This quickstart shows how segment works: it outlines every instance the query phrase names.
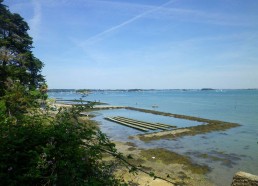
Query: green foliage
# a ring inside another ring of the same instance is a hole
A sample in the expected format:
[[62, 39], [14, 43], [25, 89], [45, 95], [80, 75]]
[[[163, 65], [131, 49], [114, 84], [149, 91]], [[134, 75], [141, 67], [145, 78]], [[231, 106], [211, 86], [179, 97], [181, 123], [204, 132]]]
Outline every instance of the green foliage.
[[77, 92], [75, 93], [79, 93], [85, 95], [86, 95], [91, 93], [91, 90], [87, 89], [79, 89], [75, 91]]
[[108, 152], [118, 155], [114, 144], [110, 142], [106, 135], [102, 133], [98, 129], [90, 127], [85, 123], [79, 122], [78, 117], [80, 109], [72, 108], [71, 110], [67, 109], [61, 109], [55, 118], [51, 117], [46, 114], [33, 112], [33, 115], [29, 114], [19, 118], [7, 117], [1, 119], [0, 124], [1, 139], [0, 140], [0, 179], [2, 184], [7, 185], [87, 185], [122, 185], [121, 181], [116, 179], [113, 174], [114, 163], [102, 161], [102, 156], [104, 152]]
[[110, 142], [106, 135], [96, 128], [86, 122], [81, 122], [78, 117], [82, 110], [92, 108], [95, 103], [77, 106], [70, 109], [64, 108], [59, 110], [56, 115], [50, 114], [48, 110], [40, 110], [38, 102], [39, 98], [43, 100], [47, 99], [47, 86], [44, 82], [44, 79], [40, 72], [44, 64], [32, 54], [32, 39], [27, 32], [29, 28], [27, 24], [20, 15], [11, 13], [7, 8], [0, 0], [0, 177], [1, 185], [83, 185], [90, 186], [115, 185], [126, 185], [123, 181], [115, 178], [113, 172], [117, 164], [116, 162], [112, 162], [102, 161], [103, 154], [109, 154], [128, 167], [130, 171], [134, 171], [138, 169], [129, 163], [123, 155], [117, 151], [114, 144]]
[[2, 114], [6, 112], [6, 108], [5, 103], [3, 100], [0, 100], [0, 114]]
[[[29, 28], [27, 24], [20, 15], [11, 13], [7, 8], [0, 0], [0, 155], [0, 175], [1, 185], [121, 185], [120, 181], [115, 178], [113, 174], [114, 163], [110, 163], [102, 161], [102, 154], [107, 152], [116, 154], [115, 146], [110, 142], [108, 138], [97, 129], [88, 126], [87, 123], [80, 123], [78, 117], [80, 112], [83, 107], [69, 109], [60, 109], [58, 114], [52, 118], [47, 111], [41, 112], [37, 103], [38, 98], [45, 100], [47, 97], [47, 85], [43, 84], [44, 79], [40, 72], [44, 64], [32, 54], [32, 39], [27, 32]], [[85, 107], [91, 107], [91, 105]]]
[[19, 83], [10, 83], [5, 91], [5, 94], [1, 99], [2, 104], [5, 106], [5, 113], [9, 115], [9, 116], [13, 116], [18, 117], [22, 114], [27, 113], [28, 109], [32, 108], [38, 105], [37, 104], [37, 103], [33, 96], [31, 96], [24, 86], [23, 86]]
[[34, 56], [31, 50], [32, 48], [32, 38], [28, 34], [29, 27], [28, 25], [19, 14], [12, 13], [8, 10], [6, 6], [2, 4], [2, 1], [0, 1], [0, 96], [3, 96], [5, 94], [4, 90], [6, 89], [8, 78], [15, 82], [18, 81], [23, 85], [31, 90], [38, 88], [44, 81], [43, 77], [40, 73], [43, 66], [42, 62]]

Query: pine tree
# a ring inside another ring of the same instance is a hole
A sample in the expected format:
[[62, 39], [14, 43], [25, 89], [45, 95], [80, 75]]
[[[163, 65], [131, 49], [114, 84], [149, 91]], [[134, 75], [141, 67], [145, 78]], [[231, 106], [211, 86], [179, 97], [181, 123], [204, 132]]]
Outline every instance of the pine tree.
[[44, 77], [40, 74], [43, 66], [43, 63], [33, 55], [32, 50], [32, 39], [28, 33], [29, 27], [28, 25], [19, 14], [11, 13], [6, 6], [2, 4], [3, 0], [0, 0], [0, 97], [5, 95], [5, 91], [11, 83], [18, 82], [29, 90], [34, 90], [40, 86], [44, 81]]

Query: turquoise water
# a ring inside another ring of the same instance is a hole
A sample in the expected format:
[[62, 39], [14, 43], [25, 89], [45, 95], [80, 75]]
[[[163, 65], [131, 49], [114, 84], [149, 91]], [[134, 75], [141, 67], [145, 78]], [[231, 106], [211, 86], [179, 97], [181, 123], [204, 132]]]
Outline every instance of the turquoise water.
[[[249, 172], [253, 174], [258, 174], [258, 90], [219, 90], [205, 91], [193, 90], [189, 91], [173, 90], [155, 90], [153, 91], [130, 92], [120, 91], [95, 92], [82, 99], [93, 101], [99, 101], [115, 105], [138, 107], [153, 110], [152, 106], [155, 105], [159, 106], [155, 110], [179, 114], [195, 116], [210, 119], [214, 119], [238, 123], [242, 126], [224, 131], [185, 137], [175, 140], [160, 140], [147, 143], [139, 141], [132, 141], [142, 147], [150, 148], [161, 147], [169, 149], [182, 154], [186, 154], [192, 158], [195, 162], [207, 164], [213, 170], [207, 176], [217, 185], [230, 185], [234, 173], [240, 170]], [[195, 122], [160, 116], [121, 109], [123, 110], [105, 110], [97, 112], [96, 120], [101, 122], [101, 127], [102, 131], [115, 140], [128, 141], [128, 136], [138, 134], [142, 132], [104, 120], [103, 118], [107, 116], [122, 116], [146, 121], [163, 123], [180, 126], [192, 126], [199, 123]], [[50, 97], [69, 99], [78, 99], [82, 96], [71, 91], [70, 93], [49, 93]], [[215, 160], [204, 158], [200, 154], [207, 154], [217, 159]]]

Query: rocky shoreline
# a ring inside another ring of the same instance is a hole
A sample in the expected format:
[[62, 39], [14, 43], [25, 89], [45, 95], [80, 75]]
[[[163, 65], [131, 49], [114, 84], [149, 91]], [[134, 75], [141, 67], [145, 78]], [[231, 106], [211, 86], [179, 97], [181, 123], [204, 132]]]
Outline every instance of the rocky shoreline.
[[[174, 185], [211, 186], [215, 185], [208, 178], [206, 175], [209, 171], [209, 167], [192, 163], [191, 159], [187, 156], [178, 154], [174, 152], [159, 148], [153, 149], [143, 149], [130, 142], [123, 142], [115, 141], [117, 150], [126, 156], [129, 155], [133, 157], [132, 163], [141, 165], [143, 167], [147, 170], [155, 172], [159, 176], [165, 178], [174, 183]], [[143, 141], [147, 141], [172, 138], [173, 139], [188, 135], [195, 135], [215, 131], [220, 131], [239, 126], [240, 124], [227, 122], [194, 117], [174, 114], [156, 111], [130, 107], [103, 105], [97, 105], [92, 110], [122, 109], [134, 110], [136, 111], [178, 118], [202, 122], [202, 124], [197, 126], [181, 128], [171, 130], [152, 133], [138, 135], [129, 137], [131, 138]], [[119, 178], [122, 176], [125, 181], [132, 184], [156, 186], [162, 185], [166, 186], [172, 184], [162, 180], [153, 178], [143, 173], [133, 174], [128, 173], [126, 169], [120, 168], [122, 169], [117, 169], [116, 174]], [[71, 107], [71, 104], [54, 103], [55, 108], [64, 107]], [[239, 176], [233, 180], [238, 180], [236, 185], [243, 186], [239, 183], [253, 182], [245, 178], [240, 178], [249, 181], [239, 181]], [[83, 113], [83, 115], [88, 114], [90, 113]]]

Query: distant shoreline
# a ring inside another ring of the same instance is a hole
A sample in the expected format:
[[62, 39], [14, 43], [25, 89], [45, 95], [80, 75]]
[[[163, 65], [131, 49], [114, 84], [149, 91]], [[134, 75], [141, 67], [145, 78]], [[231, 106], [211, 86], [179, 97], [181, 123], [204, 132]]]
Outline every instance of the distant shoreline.
[[[202, 88], [192, 89], [188, 89], [182, 88], [184, 89], [85, 89], [89, 92], [87, 93], [96, 92], [132, 92], [150, 91], [218, 91], [237, 90], [235, 91], [240, 90], [258, 90], [258, 88], [221, 88], [223, 89], [217, 88]], [[78, 91], [83, 89], [48, 89], [48, 93], [52, 93], [69, 92], [78, 92], [79, 95], [81, 93]]]

